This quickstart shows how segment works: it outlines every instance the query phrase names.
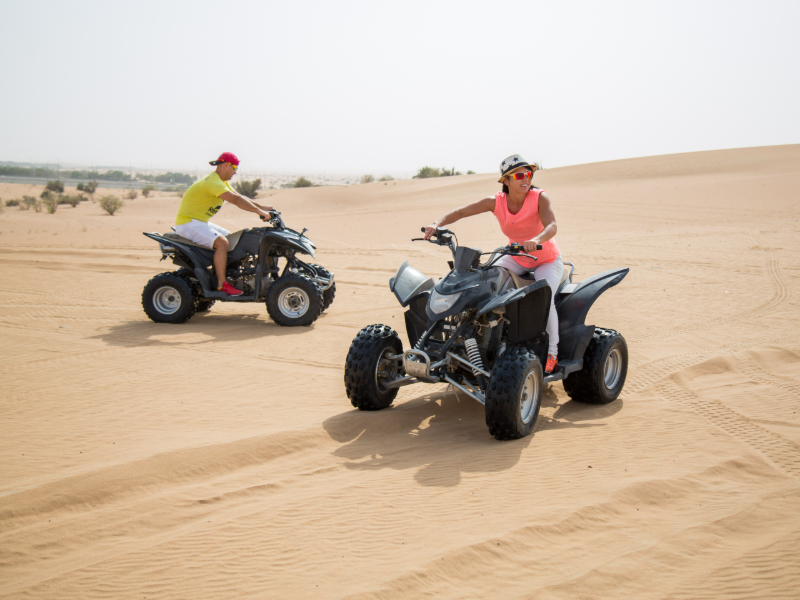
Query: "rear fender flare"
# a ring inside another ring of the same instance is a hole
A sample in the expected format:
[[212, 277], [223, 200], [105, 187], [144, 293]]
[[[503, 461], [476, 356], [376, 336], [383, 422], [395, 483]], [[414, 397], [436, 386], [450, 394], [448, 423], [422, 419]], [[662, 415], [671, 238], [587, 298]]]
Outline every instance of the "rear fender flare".
[[565, 331], [580, 325], [584, 325], [587, 314], [593, 304], [600, 295], [609, 288], [618, 284], [629, 272], [629, 268], [621, 268], [603, 272], [588, 278], [576, 284], [574, 290], [562, 297], [556, 306], [559, 319], [559, 331]]
[[204, 293], [216, 290], [216, 286], [212, 286], [211, 275], [207, 269], [203, 268], [204, 263], [194, 249], [194, 247], [179, 243], [154, 233], [144, 233], [145, 236], [158, 242], [178, 249], [188, 258], [190, 262], [189, 266], [200, 284]]

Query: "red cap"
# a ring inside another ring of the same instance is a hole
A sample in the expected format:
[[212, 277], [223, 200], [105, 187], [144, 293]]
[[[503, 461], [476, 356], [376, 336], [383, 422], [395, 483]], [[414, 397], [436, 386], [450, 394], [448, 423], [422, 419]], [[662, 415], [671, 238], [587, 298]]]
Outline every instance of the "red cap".
[[235, 166], [239, 166], [239, 159], [231, 152], [224, 152], [214, 161], [210, 161], [209, 165], [216, 165], [221, 164], [226, 162], [231, 164]]

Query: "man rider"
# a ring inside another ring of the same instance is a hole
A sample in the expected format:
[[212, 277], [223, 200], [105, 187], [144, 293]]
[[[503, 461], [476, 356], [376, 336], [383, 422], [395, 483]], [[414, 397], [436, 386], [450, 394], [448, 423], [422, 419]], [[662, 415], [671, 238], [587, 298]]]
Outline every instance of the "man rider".
[[240, 162], [232, 152], [224, 152], [215, 160], [210, 162], [216, 169], [189, 187], [182, 199], [173, 229], [179, 235], [205, 247], [215, 250], [213, 262], [218, 281], [217, 291], [222, 291], [231, 296], [237, 296], [243, 294], [227, 282], [226, 277], [227, 255], [229, 243], [226, 237], [230, 232], [208, 220], [221, 209], [224, 200], [243, 210], [256, 213], [263, 219], [271, 218], [269, 213], [274, 207], [260, 205], [235, 191], [228, 182], [237, 172]]

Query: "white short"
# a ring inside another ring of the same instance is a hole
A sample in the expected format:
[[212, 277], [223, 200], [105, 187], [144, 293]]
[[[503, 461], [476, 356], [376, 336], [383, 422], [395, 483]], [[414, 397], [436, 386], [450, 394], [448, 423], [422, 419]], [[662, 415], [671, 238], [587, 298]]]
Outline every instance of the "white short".
[[176, 225], [172, 228], [177, 234], [191, 241], [211, 249], [213, 249], [213, 244], [217, 237], [229, 235], [229, 231], [211, 222], [205, 222], [194, 219], [188, 223], [180, 225]]

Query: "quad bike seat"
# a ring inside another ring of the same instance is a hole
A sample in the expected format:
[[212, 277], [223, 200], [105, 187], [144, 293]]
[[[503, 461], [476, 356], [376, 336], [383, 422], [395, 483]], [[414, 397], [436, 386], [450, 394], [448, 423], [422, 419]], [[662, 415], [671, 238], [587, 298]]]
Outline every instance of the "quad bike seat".
[[[529, 273], [522, 275], [518, 275], [510, 271], [508, 271], [517, 289], [522, 288], [535, 282], [535, 279], [533, 275]], [[557, 294], [562, 289], [565, 284], [569, 281], [570, 271], [563, 268], [561, 280], [558, 286]]]
[[[163, 237], [175, 242], [210, 250], [207, 247], [196, 243], [175, 233], [163, 233]], [[229, 243], [229, 252], [233, 251], [244, 233], [249, 230], [245, 229], [229, 234], [226, 238]]]

